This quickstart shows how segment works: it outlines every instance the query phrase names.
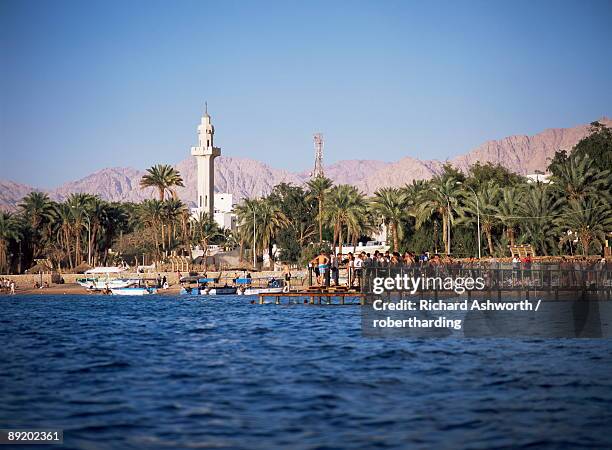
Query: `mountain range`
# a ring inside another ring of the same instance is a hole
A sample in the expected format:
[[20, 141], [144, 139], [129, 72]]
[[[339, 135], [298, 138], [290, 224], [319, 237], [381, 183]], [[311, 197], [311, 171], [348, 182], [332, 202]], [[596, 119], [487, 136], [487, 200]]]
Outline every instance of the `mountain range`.
[[[519, 135], [488, 141], [467, 153], [445, 161], [433, 160], [422, 160], [407, 156], [395, 162], [386, 162], [374, 160], [343, 160], [325, 167], [325, 174], [337, 184], [353, 184], [366, 194], [373, 194], [379, 187], [392, 186], [401, 186], [416, 179], [429, 179], [441, 170], [444, 163], [448, 162], [464, 171], [476, 161], [498, 163], [515, 172], [523, 175], [545, 170], [549, 160], [557, 150], [570, 150], [583, 138], [589, 134], [589, 124], [568, 128], [547, 129], [533, 136]], [[45, 190], [8, 180], [0, 180], [0, 209], [13, 210], [22, 198], [34, 189], [47, 192], [52, 199], [61, 201], [72, 193], [81, 192], [96, 194], [109, 201], [138, 201], [155, 196], [153, 189], [141, 189], [139, 183], [144, 171], [122, 166], [102, 169], [76, 181], [68, 182], [54, 189]], [[215, 179], [216, 191], [232, 193], [236, 202], [245, 197], [256, 197], [268, 194], [275, 185], [284, 182], [302, 186], [310, 177], [308, 170], [298, 173], [275, 168], [254, 159], [225, 156], [221, 156], [216, 161]], [[180, 199], [193, 206], [196, 196], [196, 166], [194, 157], [188, 157], [174, 166], [181, 172], [186, 187], [176, 189]], [[604, 117], [598, 121], [612, 127], [612, 119]]]

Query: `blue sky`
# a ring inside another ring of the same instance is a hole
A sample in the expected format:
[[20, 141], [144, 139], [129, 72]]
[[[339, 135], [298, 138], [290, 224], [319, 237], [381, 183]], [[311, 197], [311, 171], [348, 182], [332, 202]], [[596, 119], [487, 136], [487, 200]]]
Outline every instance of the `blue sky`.
[[279, 2], [183, 1], [0, 1], [0, 177], [47, 188], [109, 166], [147, 167], [156, 163], [175, 163], [189, 156], [189, 147], [196, 142], [196, 127], [207, 99], [216, 129], [216, 141], [225, 155], [251, 157], [280, 168], [306, 171], [313, 165], [312, 133], [318, 131], [325, 133], [325, 163], [354, 158], [393, 161], [405, 156], [444, 159], [467, 151], [485, 141], [515, 134], [533, 134], [550, 127], [567, 127], [612, 115], [612, 1], [536, 2], [285, 1]]

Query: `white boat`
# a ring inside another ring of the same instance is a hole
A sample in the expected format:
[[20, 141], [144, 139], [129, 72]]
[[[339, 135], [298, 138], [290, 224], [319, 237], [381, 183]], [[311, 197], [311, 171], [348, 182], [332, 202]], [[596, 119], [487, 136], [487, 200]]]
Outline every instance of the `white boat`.
[[237, 295], [237, 288], [232, 286], [223, 286], [221, 287], [216, 287], [204, 288], [200, 289], [200, 295]]
[[78, 279], [77, 282], [80, 285], [90, 290], [100, 290], [116, 288], [125, 288], [138, 283], [138, 280], [130, 279], [116, 278], [118, 279], [100, 278], [87, 278], [83, 279]]
[[153, 294], [157, 293], [157, 289], [148, 287], [141, 287], [133, 286], [135, 287], [110, 288], [112, 295], [131, 296], [139, 296]]
[[239, 287], [238, 291], [238, 295], [254, 295], [276, 293], [281, 293], [288, 290], [288, 286], [286, 286], [284, 281], [271, 276], [270, 278], [261, 278], [253, 280], [253, 282]]
[[247, 296], [252, 295], [266, 294], [275, 293], [282, 293], [284, 289], [283, 287], [267, 288], [265, 287], [259, 288], [253, 287], [255, 288], [248, 288], [243, 291], [239, 291], [239, 295], [243, 295]]
[[85, 278], [80, 278], [76, 280], [78, 284], [90, 290], [102, 290], [106, 289], [127, 287], [135, 283], [134, 279], [120, 278], [117, 276], [128, 270], [124, 267], [96, 267], [85, 272]]

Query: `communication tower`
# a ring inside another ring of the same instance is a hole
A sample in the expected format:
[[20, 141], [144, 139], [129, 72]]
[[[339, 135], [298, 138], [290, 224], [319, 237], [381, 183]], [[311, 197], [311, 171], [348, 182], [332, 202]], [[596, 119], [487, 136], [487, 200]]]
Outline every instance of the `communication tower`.
[[314, 165], [314, 169], [312, 174], [312, 178], [320, 177], [324, 176], [323, 165], [323, 151], [324, 141], [322, 133], [317, 133], [312, 137], [314, 137], [315, 159]]

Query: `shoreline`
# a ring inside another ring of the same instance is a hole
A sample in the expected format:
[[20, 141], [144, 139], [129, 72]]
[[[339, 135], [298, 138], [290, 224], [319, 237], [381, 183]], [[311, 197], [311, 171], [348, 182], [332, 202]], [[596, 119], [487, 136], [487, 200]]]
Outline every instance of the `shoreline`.
[[[15, 282], [15, 294], [5, 291], [0, 291], [0, 297], [27, 295], [105, 295], [100, 292], [90, 291], [77, 283], [75, 279], [87, 277], [85, 274], [61, 274], [65, 281], [65, 284], [55, 284], [51, 282], [51, 273], [41, 274], [0, 275], [0, 278], [8, 279]], [[158, 289], [157, 295], [179, 295], [181, 285], [178, 280], [177, 272], [157, 272], [153, 273], [126, 273], [116, 278], [154, 278], [158, 276], [167, 278], [169, 285], [168, 289]], [[253, 273], [253, 280], [274, 277], [280, 279], [283, 277], [282, 271], [263, 271]], [[306, 279], [307, 271], [298, 271], [292, 272], [292, 281], [297, 285], [303, 285]], [[236, 273], [240, 276], [241, 273], [236, 271], [228, 272], [209, 272], [207, 276], [214, 277], [231, 280]], [[35, 287], [35, 283], [40, 283], [41, 279], [43, 283], [48, 283], [48, 287], [39, 288]], [[180, 273], [183, 277], [188, 273]]]

